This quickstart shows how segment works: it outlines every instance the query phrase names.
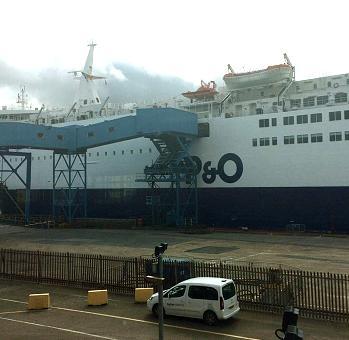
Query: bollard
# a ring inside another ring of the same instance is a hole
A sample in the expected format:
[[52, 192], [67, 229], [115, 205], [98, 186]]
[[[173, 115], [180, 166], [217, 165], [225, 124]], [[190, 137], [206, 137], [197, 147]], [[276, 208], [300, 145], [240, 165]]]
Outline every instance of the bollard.
[[28, 307], [26, 307], [30, 310], [34, 310], [47, 309], [50, 307], [50, 297], [49, 293], [43, 293], [41, 294], [30, 294], [28, 300]]
[[88, 293], [88, 305], [91, 306], [97, 306], [104, 305], [108, 304], [108, 294], [107, 290], [89, 290]]

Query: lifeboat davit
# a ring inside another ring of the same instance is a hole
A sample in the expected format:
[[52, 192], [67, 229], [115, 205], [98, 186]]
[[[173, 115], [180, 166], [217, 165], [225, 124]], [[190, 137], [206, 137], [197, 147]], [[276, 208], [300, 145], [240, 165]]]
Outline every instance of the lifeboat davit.
[[258, 86], [263, 86], [276, 83], [280, 83], [289, 81], [292, 77], [293, 71], [292, 66], [288, 64], [281, 64], [269, 66], [265, 69], [242, 73], [234, 73], [229, 64], [227, 68], [231, 71], [224, 75], [223, 79], [226, 85], [229, 90], [235, 90]]
[[216, 83], [213, 81], [208, 82], [210, 83], [205, 83], [202, 79], [201, 82], [201, 86], [195, 91], [189, 91], [181, 94], [185, 97], [190, 99], [191, 101], [196, 100], [213, 100], [215, 95], [219, 92], [216, 91]]

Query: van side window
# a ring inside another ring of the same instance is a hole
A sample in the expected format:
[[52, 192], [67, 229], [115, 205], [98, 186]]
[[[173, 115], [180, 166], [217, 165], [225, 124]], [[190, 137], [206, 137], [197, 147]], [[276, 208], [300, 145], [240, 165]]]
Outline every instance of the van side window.
[[232, 282], [222, 287], [222, 291], [224, 299], [225, 300], [227, 300], [231, 298], [235, 295], [235, 286]]
[[177, 286], [172, 289], [169, 293], [169, 297], [172, 298], [182, 297], [184, 295], [186, 288], [186, 286], [184, 285], [182, 286]]
[[190, 286], [188, 294], [189, 297], [193, 299], [197, 299], [214, 300], [218, 300], [218, 294], [217, 290], [211, 287], [197, 286]]

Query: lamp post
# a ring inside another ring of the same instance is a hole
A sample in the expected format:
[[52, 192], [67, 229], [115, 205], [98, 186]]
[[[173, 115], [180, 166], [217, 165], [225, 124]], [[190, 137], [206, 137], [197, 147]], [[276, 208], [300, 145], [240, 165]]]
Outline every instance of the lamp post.
[[163, 280], [164, 282], [163, 273], [163, 260], [162, 256], [165, 251], [167, 250], [168, 244], [166, 243], [161, 243], [161, 244], [155, 247], [154, 255], [157, 260], [158, 264], [157, 276], [147, 276], [146, 279], [151, 282], [157, 284], [158, 288], [158, 311], [159, 333], [159, 340], [163, 340], [164, 338], [164, 330], [163, 332], [164, 326], [163, 303]]

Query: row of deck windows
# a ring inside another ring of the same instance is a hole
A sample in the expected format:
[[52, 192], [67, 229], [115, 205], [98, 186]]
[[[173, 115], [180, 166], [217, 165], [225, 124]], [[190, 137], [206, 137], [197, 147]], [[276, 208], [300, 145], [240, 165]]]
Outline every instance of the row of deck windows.
[[[329, 102], [329, 98], [328, 94], [323, 96], [312, 96], [304, 98], [303, 99], [303, 107], [308, 107], [315, 106], [315, 101], [317, 105], [324, 105], [328, 103]], [[334, 99], [335, 103], [344, 103], [348, 101], [348, 97], [347, 93], [343, 92], [340, 92], [335, 94]], [[292, 99], [291, 98], [290, 103], [291, 108], [299, 108], [301, 107], [302, 99]]]
[[[298, 144], [304, 144], [309, 143], [309, 134], [303, 134], [295, 136], [293, 135], [288, 136], [284, 136], [284, 145], [295, 144], [296, 141]], [[264, 137], [259, 139], [259, 146], [277, 145], [277, 137]], [[329, 132], [329, 141], [331, 142], [338, 141], [342, 141], [343, 133], [341, 132]], [[323, 133], [310, 134], [310, 143], [316, 143], [323, 142]], [[253, 137], [252, 142], [252, 146], [257, 147], [258, 145], [258, 139]], [[349, 131], [344, 131], [344, 140], [349, 141]]]
[[[296, 120], [296, 124], [305, 124], [309, 123], [309, 116], [307, 115], [298, 115], [296, 116], [289, 116], [283, 117], [283, 125], [294, 125]], [[334, 121], [343, 119], [342, 118], [342, 112], [340, 111], [331, 111], [333, 112], [329, 112], [329, 121]], [[310, 123], [316, 123], [321, 122], [323, 121], [322, 117], [322, 113], [313, 113], [315, 114], [310, 114]], [[269, 119], [260, 119], [259, 122], [259, 127], [268, 127], [270, 126], [269, 121]], [[343, 116], [345, 120], [349, 120], [349, 110], [345, 110]], [[276, 118], [271, 118], [271, 126], [277, 126], [277, 122]]]

